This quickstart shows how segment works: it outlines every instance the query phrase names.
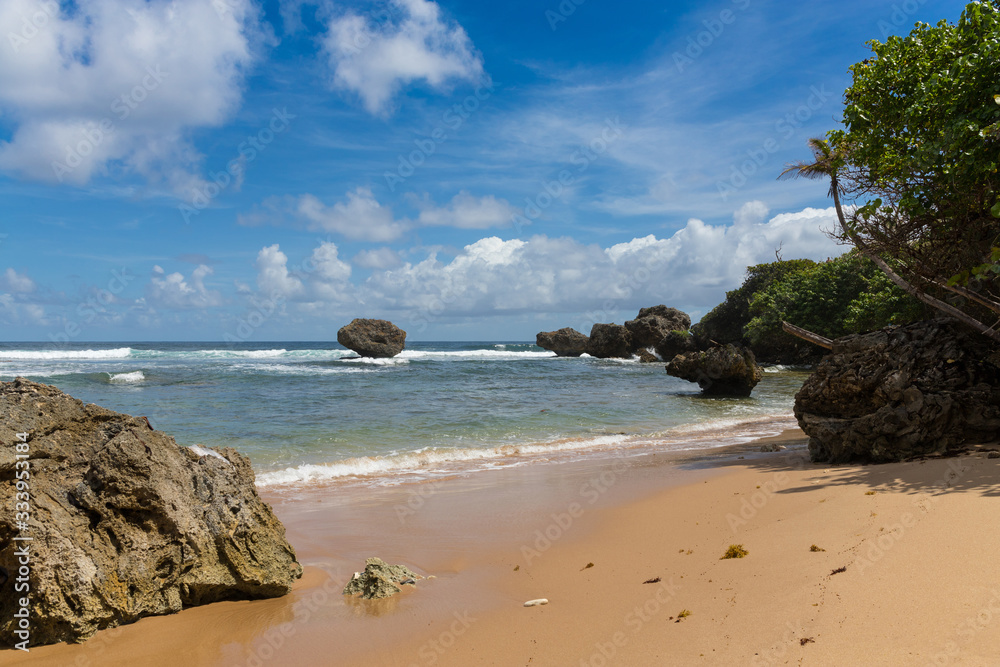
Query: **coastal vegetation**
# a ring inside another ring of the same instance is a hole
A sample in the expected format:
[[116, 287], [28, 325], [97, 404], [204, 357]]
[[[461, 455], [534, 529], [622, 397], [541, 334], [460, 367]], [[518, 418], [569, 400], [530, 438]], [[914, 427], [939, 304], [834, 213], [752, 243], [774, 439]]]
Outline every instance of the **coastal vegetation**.
[[1000, 89], [997, 84], [1000, 58], [1000, 2], [970, 2], [957, 23], [917, 24], [908, 36], [869, 41], [872, 56], [850, 68], [853, 80], [844, 97], [843, 128], [829, 132], [826, 138], [809, 140], [814, 160], [791, 165], [782, 176], [828, 179], [839, 222], [838, 237], [876, 265], [901, 290], [935, 310], [959, 320], [997, 343], [1000, 337], [993, 324], [1000, 312], [1000, 187]]

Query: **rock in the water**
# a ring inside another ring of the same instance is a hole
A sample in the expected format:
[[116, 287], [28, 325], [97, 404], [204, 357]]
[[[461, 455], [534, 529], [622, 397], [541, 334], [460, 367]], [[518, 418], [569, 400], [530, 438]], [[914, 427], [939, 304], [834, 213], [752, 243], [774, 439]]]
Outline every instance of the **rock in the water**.
[[541, 332], [536, 335], [536, 345], [550, 351], [554, 351], [558, 356], [577, 357], [587, 352], [589, 337], [571, 328], [566, 327], [557, 331]]
[[611, 323], [598, 323], [593, 325], [591, 332], [587, 351], [591, 356], [599, 358], [621, 358], [628, 359], [632, 357], [633, 346], [631, 334], [625, 326]]
[[772, 443], [768, 444], [761, 445], [759, 451], [762, 453], [768, 453], [781, 451], [785, 449], [782, 445]]
[[379, 358], [388, 358], [396, 356], [404, 349], [406, 336], [406, 332], [386, 320], [357, 318], [338, 331], [337, 339], [339, 343], [364, 357]]
[[[83, 641], [99, 630], [215, 601], [274, 597], [286, 594], [302, 572], [283, 527], [257, 493], [249, 460], [231, 448], [215, 449], [180, 447], [173, 438], [150, 427], [147, 420], [83, 403], [50, 386], [19, 378], [0, 384], [0, 506], [11, 509], [0, 514], [0, 565], [9, 572], [19, 571], [17, 549], [27, 544], [30, 551], [31, 645]], [[14, 523], [15, 472], [25, 469], [17, 466], [16, 433], [25, 433], [30, 492], [30, 517], [26, 532]], [[3, 586], [0, 596], [0, 633], [7, 641], [16, 627], [13, 579]], [[32, 536], [32, 542], [13, 541], [17, 534]]]
[[756, 363], [753, 353], [748, 349], [738, 346], [728, 344], [700, 352], [694, 352], [678, 355], [666, 365], [667, 374], [693, 382], [697, 382], [705, 395], [726, 396], [749, 396], [752, 390], [762, 378], [762, 370]]
[[656, 355], [652, 353], [647, 349], [641, 348], [635, 353], [639, 356], [639, 361], [643, 363], [654, 363], [662, 361]]
[[627, 321], [624, 325], [632, 335], [632, 342], [635, 349], [655, 346], [668, 334], [672, 331], [687, 331], [690, 326], [690, 317], [682, 311], [662, 305], [640, 309], [636, 319]]
[[356, 574], [343, 590], [344, 595], [360, 594], [362, 599], [379, 599], [391, 596], [401, 591], [398, 584], [413, 584], [420, 576], [401, 565], [390, 565], [376, 557], [366, 559], [366, 566], [364, 571]]
[[669, 332], [655, 345], [655, 349], [658, 355], [663, 359], [668, 360], [672, 360], [676, 355], [688, 352], [692, 352], [698, 349], [694, 336], [684, 331], [674, 330]]
[[966, 443], [987, 442], [1000, 438], [1000, 368], [988, 360], [993, 352], [985, 337], [969, 332], [952, 320], [932, 320], [837, 339], [832, 349], [796, 395], [794, 412], [802, 429], [810, 437], [809, 448], [812, 459], [817, 462], [898, 461], [926, 455], [946, 453]]

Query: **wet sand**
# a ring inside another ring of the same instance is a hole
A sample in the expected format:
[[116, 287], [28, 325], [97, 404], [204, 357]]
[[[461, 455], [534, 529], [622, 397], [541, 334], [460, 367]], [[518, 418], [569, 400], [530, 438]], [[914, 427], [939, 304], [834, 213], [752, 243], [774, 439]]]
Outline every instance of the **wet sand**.
[[[1000, 506], [1000, 462], [977, 452], [960, 458], [877, 466], [820, 467], [806, 461], [802, 432], [792, 431], [776, 438], [787, 450], [758, 454], [760, 442], [714, 451], [531, 465], [385, 489], [337, 488], [263, 494], [284, 524], [307, 572], [292, 594], [277, 600], [217, 603], [99, 633], [85, 644], [38, 647], [29, 653], [0, 651], [0, 663], [35, 665], [461, 665], [917, 664], [995, 665], [1000, 648], [1000, 582], [994, 565], [1000, 542], [994, 519]], [[344, 599], [339, 591], [366, 558], [375, 555], [432, 577], [385, 601]], [[729, 544], [742, 544], [750, 553], [743, 559], [719, 560]], [[526, 609], [523, 601], [545, 597], [550, 604]]]

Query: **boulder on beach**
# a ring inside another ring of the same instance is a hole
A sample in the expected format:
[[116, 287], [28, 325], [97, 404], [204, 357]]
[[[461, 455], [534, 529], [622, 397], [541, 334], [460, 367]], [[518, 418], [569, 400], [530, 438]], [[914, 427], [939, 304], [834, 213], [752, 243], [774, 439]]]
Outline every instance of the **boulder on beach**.
[[591, 356], [599, 358], [623, 358], [628, 359], [632, 357], [633, 349], [632, 336], [628, 329], [622, 325], [610, 323], [598, 323], [593, 325], [590, 335], [587, 351]]
[[352, 350], [363, 357], [380, 358], [388, 358], [393, 357], [400, 353], [405, 347], [406, 332], [386, 320], [356, 318], [349, 324], [341, 328], [338, 332], [337, 339], [340, 344]]
[[[62, 642], [80, 642], [104, 629], [210, 602], [276, 597], [287, 594], [302, 571], [280, 522], [257, 494], [251, 462], [231, 448], [180, 447], [173, 438], [152, 428], [145, 417], [134, 417], [76, 400], [54, 387], [19, 378], [0, 384], [0, 506], [11, 510], [0, 514], [0, 566], [8, 573], [17, 572], [26, 546], [30, 554], [30, 646]], [[21, 595], [14, 592], [14, 577], [0, 585], [0, 631], [5, 640], [19, 637], [15, 611]], [[14, 502], [18, 490], [28, 494], [27, 521], [14, 517]], [[32, 541], [17, 541], [18, 536], [30, 537]]]
[[391, 596], [401, 591], [399, 585], [406, 584], [415, 585], [415, 581], [421, 577], [404, 566], [388, 564], [379, 558], [375, 557], [366, 560], [366, 565], [364, 571], [356, 573], [343, 590], [343, 595], [354, 595], [359, 594], [362, 599], [379, 599]]
[[752, 351], [744, 347], [728, 344], [703, 351], [686, 353], [675, 356], [666, 366], [667, 373], [672, 376], [698, 383], [704, 395], [721, 396], [748, 396], [763, 377], [762, 369], [757, 365]]
[[536, 335], [536, 345], [544, 349], [555, 352], [558, 356], [577, 357], [587, 352], [589, 337], [569, 327], [555, 331], [541, 332]]
[[627, 321], [624, 325], [632, 335], [632, 343], [635, 349], [646, 348], [655, 346], [668, 334], [672, 331], [686, 331], [690, 328], [691, 320], [687, 314], [679, 310], [662, 305], [642, 308], [635, 319]]
[[992, 348], [987, 339], [946, 318], [839, 338], [796, 395], [794, 411], [801, 428], [810, 437], [809, 450], [813, 461], [837, 463], [855, 461], [887, 462], [948, 453], [967, 444], [1000, 440], [1000, 352]]

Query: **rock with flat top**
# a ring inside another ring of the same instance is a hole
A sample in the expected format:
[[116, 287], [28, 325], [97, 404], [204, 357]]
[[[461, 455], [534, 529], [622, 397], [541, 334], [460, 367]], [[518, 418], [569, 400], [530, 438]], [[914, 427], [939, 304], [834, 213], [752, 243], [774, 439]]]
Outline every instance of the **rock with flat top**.
[[617, 358], [630, 359], [634, 348], [631, 334], [627, 328], [619, 324], [607, 323], [595, 323], [592, 328], [587, 351], [591, 356], [599, 358]]
[[[282, 525], [257, 494], [251, 462], [232, 448], [181, 447], [169, 435], [152, 429], [145, 417], [134, 417], [76, 400], [55, 387], [19, 378], [0, 384], [0, 508], [0, 567], [10, 573], [19, 571], [19, 547], [30, 549], [30, 646], [62, 642], [82, 642], [99, 630], [216, 601], [275, 597], [287, 594], [302, 571]], [[17, 644], [15, 611], [18, 598], [12, 578], [0, 586], [0, 635], [5, 643]], [[14, 520], [16, 481], [26, 481], [30, 515], [23, 527]], [[14, 540], [18, 536], [32, 537], [30, 542]], [[30, 476], [15, 481], [25, 471]]]
[[587, 351], [589, 337], [569, 327], [555, 331], [541, 332], [536, 335], [536, 345], [544, 349], [555, 352], [557, 356], [578, 357]]

